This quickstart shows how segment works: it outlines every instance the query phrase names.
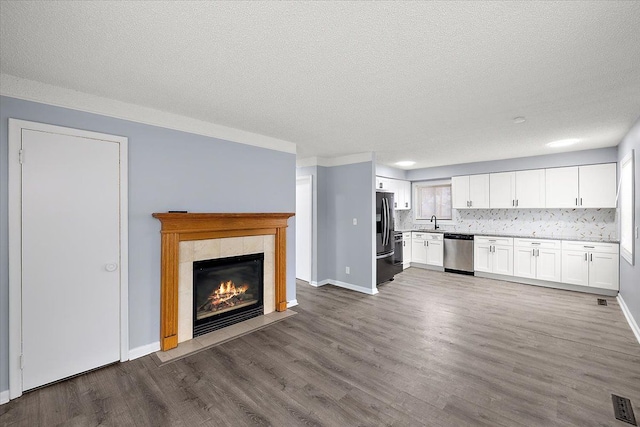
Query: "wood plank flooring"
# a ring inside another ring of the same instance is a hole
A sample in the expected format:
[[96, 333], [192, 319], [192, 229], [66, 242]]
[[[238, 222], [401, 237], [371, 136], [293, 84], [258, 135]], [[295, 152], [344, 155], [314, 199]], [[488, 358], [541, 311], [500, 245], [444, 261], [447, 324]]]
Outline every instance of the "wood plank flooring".
[[614, 393], [631, 399], [637, 418], [640, 414], [640, 349], [614, 297], [606, 297], [609, 306], [597, 306], [595, 295], [585, 294], [410, 268], [379, 288], [379, 295], [369, 296], [328, 285], [317, 289], [298, 281], [298, 315], [251, 334], [159, 367], [150, 356], [101, 369], [27, 394], [0, 407], [0, 426], [330, 426], [626, 426], [614, 418], [610, 394]]

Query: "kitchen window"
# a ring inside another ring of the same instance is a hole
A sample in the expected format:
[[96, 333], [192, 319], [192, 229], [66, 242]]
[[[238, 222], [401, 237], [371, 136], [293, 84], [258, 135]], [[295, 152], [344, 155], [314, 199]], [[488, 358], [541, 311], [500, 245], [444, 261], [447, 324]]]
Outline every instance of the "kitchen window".
[[414, 184], [415, 203], [414, 210], [416, 220], [430, 220], [433, 214], [439, 219], [452, 220], [452, 214], [451, 181], [438, 181], [436, 182], [419, 182]]

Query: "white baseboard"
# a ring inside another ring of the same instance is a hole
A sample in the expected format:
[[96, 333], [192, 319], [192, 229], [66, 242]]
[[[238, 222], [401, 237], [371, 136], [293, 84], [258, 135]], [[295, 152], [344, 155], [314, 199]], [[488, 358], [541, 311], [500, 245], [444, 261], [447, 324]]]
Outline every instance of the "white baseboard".
[[10, 391], [8, 390], [3, 390], [5, 391], [0, 391], [0, 405], [4, 404], [9, 402], [10, 398]]
[[129, 350], [129, 360], [133, 360], [155, 352], [160, 350], [160, 342], [158, 341], [153, 343], [134, 348]]
[[349, 283], [336, 280], [333, 280], [329, 282], [336, 286], [341, 287], [370, 295], [378, 294], [378, 290], [376, 286], [374, 289], [364, 287], [362, 286]]
[[331, 283], [331, 281], [329, 280], [324, 280], [319, 282], [313, 281], [309, 282], [310, 285], [316, 287], [318, 287], [326, 285]]
[[377, 286], [373, 289], [345, 282], [329, 279], [318, 282], [310, 282], [310, 286], [318, 287], [323, 286], [329, 284], [363, 293], [370, 295], [375, 295], [379, 293]]
[[288, 301], [287, 304], [287, 308], [289, 308], [294, 307], [298, 305], [298, 303], [297, 299], [293, 299], [295, 300]]
[[638, 324], [629, 310], [621, 295], [618, 293], [617, 299], [622, 311], [632, 330], [638, 343], [640, 343], [640, 328]]

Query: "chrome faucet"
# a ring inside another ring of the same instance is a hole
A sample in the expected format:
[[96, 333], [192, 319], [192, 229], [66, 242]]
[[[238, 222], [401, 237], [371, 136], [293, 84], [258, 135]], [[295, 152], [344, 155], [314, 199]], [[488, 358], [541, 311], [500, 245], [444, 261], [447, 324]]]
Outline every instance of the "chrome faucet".
[[430, 222], [434, 222], [435, 219], [435, 223], [434, 230], [436, 230], [440, 227], [437, 224], [437, 217], [434, 215], [432, 215]]

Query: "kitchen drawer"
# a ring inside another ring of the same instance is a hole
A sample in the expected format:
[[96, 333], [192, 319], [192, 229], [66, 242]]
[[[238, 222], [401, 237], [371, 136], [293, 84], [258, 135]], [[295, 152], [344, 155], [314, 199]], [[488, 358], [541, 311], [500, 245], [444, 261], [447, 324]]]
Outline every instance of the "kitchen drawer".
[[566, 241], [562, 240], [562, 250], [573, 250], [593, 252], [608, 253], [617, 254], [619, 251], [619, 245], [616, 243], [585, 242], [577, 241]]
[[513, 245], [514, 238], [507, 237], [487, 236], [476, 236], [474, 237], [476, 244], [498, 245], [505, 245], [509, 246]]
[[561, 249], [561, 240], [533, 239], [529, 239], [515, 238], [514, 241], [514, 246], [517, 247], [533, 248], [556, 249]]
[[441, 233], [416, 232], [412, 232], [412, 237], [413, 239], [424, 240], [438, 240], [442, 241], [443, 239], [443, 234]]
[[403, 232], [403, 240], [406, 240], [411, 239], [412, 235], [412, 233], [410, 232]]

